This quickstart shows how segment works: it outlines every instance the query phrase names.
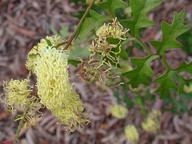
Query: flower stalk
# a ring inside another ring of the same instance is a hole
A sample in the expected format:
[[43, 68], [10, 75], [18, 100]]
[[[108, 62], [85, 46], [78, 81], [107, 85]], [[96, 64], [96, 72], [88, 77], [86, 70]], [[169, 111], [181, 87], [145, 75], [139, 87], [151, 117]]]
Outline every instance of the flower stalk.
[[31, 103], [28, 103], [24, 112], [23, 116], [24, 117], [20, 120], [19, 125], [17, 129], [16, 135], [14, 141], [14, 143], [12, 144], [17, 144], [19, 137], [20, 132], [25, 123], [26, 118], [28, 113], [29, 112]]
[[69, 40], [58, 44], [56, 47], [58, 47], [62, 45], [66, 44], [65, 48], [62, 50], [67, 50], [71, 44], [74, 39], [77, 35], [80, 27], [87, 15], [89, 11], [93, 5], [95, 1], [96, 0], [92, 0], [92, 1], [88, 7], [87, 8], [85, 12], [81, 18], [74, 32], [70, 38], [69, 39]]

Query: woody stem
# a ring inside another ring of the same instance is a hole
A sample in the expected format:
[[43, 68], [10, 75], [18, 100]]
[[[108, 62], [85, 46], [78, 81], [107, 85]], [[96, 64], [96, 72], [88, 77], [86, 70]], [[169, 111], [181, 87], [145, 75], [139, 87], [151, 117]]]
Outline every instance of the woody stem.
[[28, 103], [24, 112], [23, 117], [20, 121], [19, 124], [16, 134], [14, 141], [14, 143], [12, 144], [17, 144], [19, 137], [20, 132], [22, 127], [23, 127], [25, 120], [30, 108], [30, 102], [29, 105]]
[[56, 46], [57, 47], [58, 47], [64, 44], [67, 44], [64, 49], [64, 50], [68, 49], [74, 39], [77, 35], [80, 27], [87, 15], [89, 11], [93, 5], [95, 1], [96, 0], [92, 0], [92, 1], [88, 7], [87, 8], [85, 12], [81, 18], [74, 32], [71, 37], [70, 37], [68, 41], [64, 42], [61, 43]]

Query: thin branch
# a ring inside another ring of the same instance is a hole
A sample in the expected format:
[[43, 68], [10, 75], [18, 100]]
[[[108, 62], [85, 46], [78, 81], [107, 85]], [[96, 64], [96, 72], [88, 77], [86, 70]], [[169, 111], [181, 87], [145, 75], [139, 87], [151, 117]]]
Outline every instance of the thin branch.
[[148, 52], [151, 56], [153, 54], [145, 44], [146, 43], [144, 43], [138, 38], [134, 39]]
[[133, 39], [135, 41], [141, 46], [149, 53], [147, 54], [153, 55], [153, 54], [150, 50], [145, 44], [142, 40], [139, 39], [141, 38], [133, 37], [129, 34], [128, 33], [129, 38], [132, 42]]
[[167, 62], [164, 56], [161, 56], [161, 59], [167, 70], [172, 70], [172, 69]]
[[30, 108], [31, 103], [29, 103], [29, 105], [28, 103], [24, 112], [23, 117], [20, 121], [19, 124], [16, 134], [14, 141], [14, 143], [12, 144], [17, 144], [19, 137], [20, 132], [22, 127], [23, 127], [25, 120]]
[[59, 44], [55, 46], [58, 47], [60, 46], [68, 43], [68, 41], [64, 41], [66, 42], [59, 43]]
[[76, 37], [80, 27], [87, 15], [89, 11], [93, 5], [95, 1], [96, 0], [92, 0], [92, 1], [88, 7], [87, 8], [85, 12], [79, 22], [74, 32], [67, 42], [64, 42], [57, 45], [56, 47], [60, 46], [64, 44], [67, 44], [64, 49], [64, 50], [68, 49], [75, 37]]

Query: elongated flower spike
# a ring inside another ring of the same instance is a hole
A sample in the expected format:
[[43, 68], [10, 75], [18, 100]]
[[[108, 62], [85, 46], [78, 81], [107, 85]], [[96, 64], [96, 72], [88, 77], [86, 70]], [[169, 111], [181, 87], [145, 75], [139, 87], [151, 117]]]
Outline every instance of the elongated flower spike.
[[39, 52], [40, 57], [36, 63], [36, 65], [34, 69], [34, 71], [37, 77], [37, 81], [38, 95], [40, 98], [40, 102], [48, 108], [52, 113], [54, 115], [59, 119], [60, 119], [62, 123], [69, 132], [73, 131], [76, 129], [82, 130], [84, 125], [90, 121], [87, 119], [87, 115], [88, 114], [84, 113], [84, 108], [78, 94], [74, 92], [72, 86], [71, 87], [68, 71], [68, 55], [64, 52], [53, 47], [48, 47], [50, 48], [42, 48], [41, 52]]
[[[26, 60], [26, 65], [27, 69], [33, 72], [34, 72], [34, 68], [38, 59], [40, 56], [39, 54], [43, 48], [54, 47], [56, 48], [55, 46], [63, 41], [62, 40], [60, 37], [61, 36], [55, 36], [49, 37], [48, 35], [46, 38], [42, 39], [41, 40], [36, 46], [34, 46], [28, 54], [27, 61]], [[62, 49], [62, 46], [58, 47], [57, 48], [58, 49]]]

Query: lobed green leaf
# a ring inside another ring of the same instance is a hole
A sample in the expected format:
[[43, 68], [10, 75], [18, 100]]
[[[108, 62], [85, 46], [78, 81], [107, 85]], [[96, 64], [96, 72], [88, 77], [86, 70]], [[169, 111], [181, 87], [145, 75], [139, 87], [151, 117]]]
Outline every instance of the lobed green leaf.
[[94, 10], [90, 10], [89, 15], [90, 13], [90, 17], [86, 18], [83, 23], [79, 32], [78, 37], [78, 38], [82, 40], [83, 39], [88, 35], [86, 34], [89, 34], [91, 30], [98, 26], [102, 25], [104, 22], [110, 20], [111, 18], [107, 16], [103, 16], [101, 15], [95, 11]]
[[183, 9], [180, 13], [174, 13], [174, 16], [172, 24], [167, 24], [169, 23], [163, 22], [161, 23], [162, 33], [163, 38], [162, 39], [161, 41], [151, 41], [152, 46], [156, 48], [158, 52], [158, 54], [163, 55], [165, 50], [173, 48], [177, 48], [182, 47], [182, 44], [176, 40], [176, 38], [185, 32], [189, 30], [189, 28], [183, 24], [185, 19], [186, 13]]
[[134, 69], [130, 71], [123, 74], [124, 76], [128, 77], [130, 81], [129, 80], [129, 84], [131, 84], [132, 88], [135, 88], [139, 86], [139, 84], [142, 84], [149, 85], [149, 81], [148, 79], [149, 77], [153, 77], [154, 75], [154, 74], [150, 66], [151, 60], [152, 62], [155, 58], [156, 59], [160, 57], [157, 55], [154, 55], [150, 56], [142, 58], [134, 58], [131, 60], [133, 64], [135, 64], [137, 67]]
[[76, 67], [79, 66], [77, 65], [81, 63], [82, 62], [77, 60], [71, 59], [70, 60], [69, 58], [68, 63]]
[[162, 2], [162, 0], [129, 0], [132, 11], [133, 17], [131, 20], [124, 20], [120, 23], [126, 27], [130, 29], [132, 35], [138, 37], [139, 37], [139, 30], [142, 28], [148, 27], [154, 25], [154, 21], [153, 23], [148, 17], [147, 19], [147, 14], [153, 9], [160, 5]]
[[155, 80], [154, 81], [158, 83], [160, 83], [160, 85], [158, 89], [155, 91], [160, 93], [160, 97], [162, 98], [168, 96], [170, 96], [170, 88], [177, 88], [177, 86], [174, 81], [173, 78], [174, 71], [170, 70], [166, 71], [165, 73]]
[[188, 64], [184, 62], [185, 63], [183, 63], [177, 68], [174, 70], [177, 71], [178, 73], [183, 72], [187, 72], [192, 74], [192, 62]]
[[109, 10], [108, 11], [114, 18], [115, 16], [116, 9], [118, 9], [126, 6], [128, 4], [126, 3], [122, 0], [107, 0], [107, 1], [99, 3], [97, 6], [103, 9]]

